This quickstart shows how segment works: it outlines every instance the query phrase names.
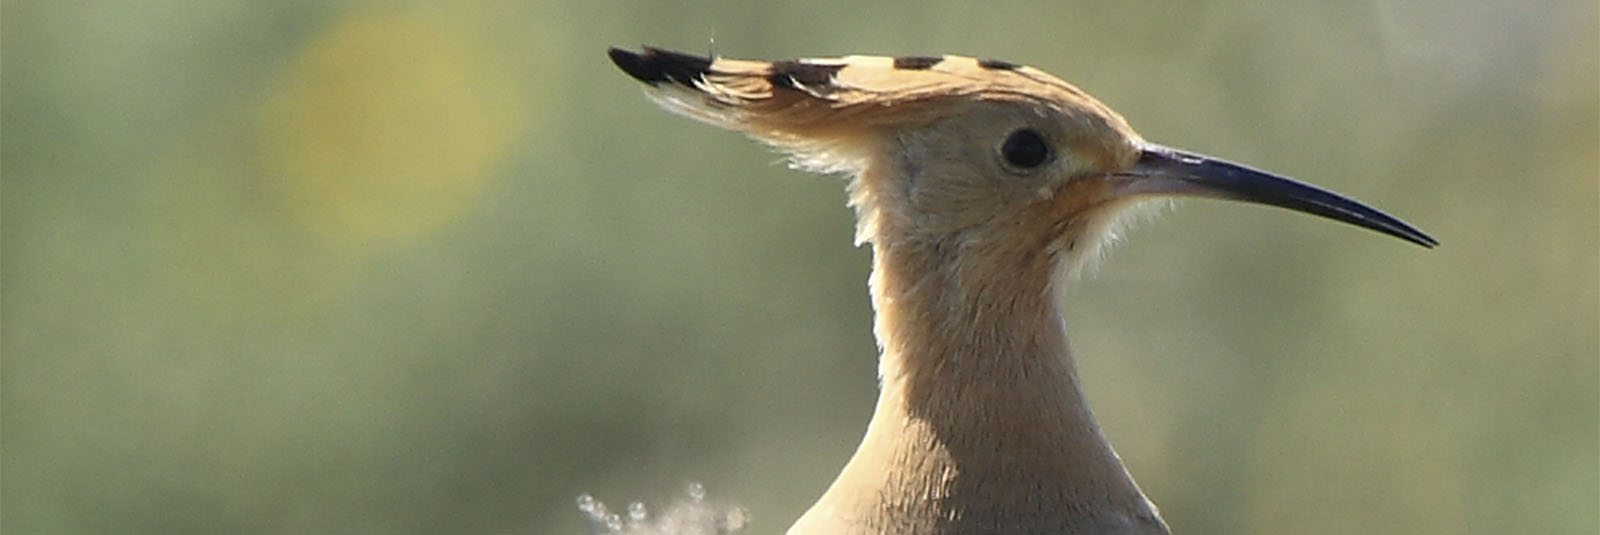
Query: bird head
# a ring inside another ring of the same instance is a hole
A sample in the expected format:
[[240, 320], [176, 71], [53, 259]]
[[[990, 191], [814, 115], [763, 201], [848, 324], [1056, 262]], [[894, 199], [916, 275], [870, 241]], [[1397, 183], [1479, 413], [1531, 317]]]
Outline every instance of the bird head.
[[701, 57], [645, 47], [641, 53], [612, 48], [609, 56], [624, 71], [649, 85], [650, 97], [669, 110], [722, 127], [742, 131], [791, 155], [798, 167], [853, 176], [851, 201], [858, 213], [858, 241], [889, 247], [907, 244], [949, 253], [953, 262], [980, 257], [999, 264], [1045, 263], [1070, 269], [1095, 252], [1137, 201], [1180, 196], [1220, 198], [1272, 205], [1331, 218], [1430, 247], [1438, 242], [1410, 225], [1349, 198], [1275, 174], [1145, 141], [1113, 110], [1076, 87], [1037, 69], [1006, 62], [954, 56], [901, 58], [858, 56], [766, 62]]

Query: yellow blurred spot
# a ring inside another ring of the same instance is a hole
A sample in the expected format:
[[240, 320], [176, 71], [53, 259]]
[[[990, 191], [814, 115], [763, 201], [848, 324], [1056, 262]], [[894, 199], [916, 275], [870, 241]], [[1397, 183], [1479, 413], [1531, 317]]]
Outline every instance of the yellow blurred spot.
[[460, 218], [495, 175], [524, 123], [531, 98], [496, 59], [496, 52], [484, 38], [482, 14], [440, 13], [417, 8], [368, 7], [348, 12], [307, 43], [260, 97], [239, 105], [225, 103], [196, 122], [157, 168], [163, 186], [152, 207], [154, 240], [165, 261], [164, 270], [206, 314], [250, 322], [294, 317], [323, 303], [360, 275], [367, 260], [384, 246], [403, 246]]
[[369, 244], [407, 239], [439, 228], [459, 216], [494, 175], [523, 121], [520, 93], [489, 60], [488, 50], [477, 43], [474, 34], [446, 13], [420, 8], [358, 10], [331, 25], [314, 40], [283, 74], [259, 110], [259, 139], [262, 164], [291, 216], [308, 229], [333, 242]]

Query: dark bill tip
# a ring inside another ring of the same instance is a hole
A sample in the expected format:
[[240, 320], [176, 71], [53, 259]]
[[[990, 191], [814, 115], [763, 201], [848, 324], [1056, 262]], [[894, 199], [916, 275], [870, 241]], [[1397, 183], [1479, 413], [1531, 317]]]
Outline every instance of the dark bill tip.
[[1128, 179], [1120, 188], [1121, 194], [1166, 194], [1228, 199], [1270, 205], [1321, 216], [1390, 235], [1427, 248], [1438, 246], [1438, 241], [1410, 224], [1345, 196], [1305, 183], [1223, 160], [1147, 143], [1136, 166], [1122, 176]]

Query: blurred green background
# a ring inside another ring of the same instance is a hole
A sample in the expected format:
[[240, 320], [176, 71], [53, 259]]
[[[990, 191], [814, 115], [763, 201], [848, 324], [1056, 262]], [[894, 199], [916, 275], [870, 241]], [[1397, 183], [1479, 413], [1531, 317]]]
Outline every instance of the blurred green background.
[[0, 532], [32, 533], [583, 533], [573, 497], [587, 491], [611, 503], [668, 501], [690, 480], [750, 509], [753, 533], [780, 533], [825, 487], [855, 447], [875, 396], [875, 353], [865, 289], [870, 253], [853, 247], [841, 181], [788, 171], [759, 145], [658, 111], [604, 57], [605, 46], [647, 43], [737, 57], [957, 53], [1033, 64], [1077, 83], [1123, 113], [1147, 138], [1280, 171], [1358, 197], [1415, 223], [1444, 241], [1437, 251], [1286, 211], [1199, 200], [1141, 228], [1069, 296], [1069, 323], [1095, 408], [1132, 471], [1178, 533], [1596, 534], [1600, 519], [1600, 12], [1593, 1], [1200, 2], [1155, 6], [957, 2], [376, 2], [248, 1], [48, 2], [0, 2], [0, 227], [0, 364]]

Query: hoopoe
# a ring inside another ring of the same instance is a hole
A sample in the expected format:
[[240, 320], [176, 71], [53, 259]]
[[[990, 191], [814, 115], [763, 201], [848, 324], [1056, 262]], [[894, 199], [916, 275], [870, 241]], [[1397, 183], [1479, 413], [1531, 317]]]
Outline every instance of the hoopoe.
[[641, 53], [612, 48], [608, 56], [626, 73], [648, 85], [648, 96], [670, 111], [754, 137], [788, 154], [799, 169], [849, 175], [849, 203], [857, 214], [856, 243], [871, 244], [874, 262], [870, 285], [879, 355], [880, 395], [863, 441], [831, 486], [789, 530], [789, 535], [1166, 534], [1169, 529], [1108, 444], [1085, 398], [1068, 346], [1058, 292], [1116, 230], [1120, 215], [1143, 199], [1177, 196], [1222, 198], [1272, 205], [1336, 219], [1432, 248], [1439, 242], [1406, 223], [1339, 194], [1249, 167], [1144, 141], [1118, 113], [1074, 86], [1030, 66], [964, 57], [847, 57], [766, 62], [701, 57], [646, 47]]

